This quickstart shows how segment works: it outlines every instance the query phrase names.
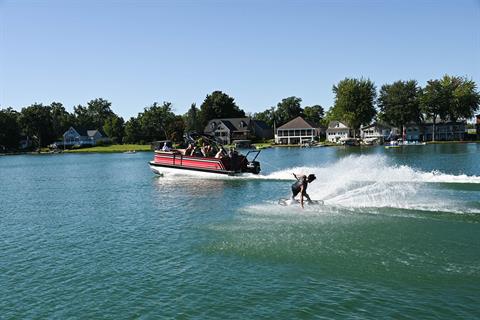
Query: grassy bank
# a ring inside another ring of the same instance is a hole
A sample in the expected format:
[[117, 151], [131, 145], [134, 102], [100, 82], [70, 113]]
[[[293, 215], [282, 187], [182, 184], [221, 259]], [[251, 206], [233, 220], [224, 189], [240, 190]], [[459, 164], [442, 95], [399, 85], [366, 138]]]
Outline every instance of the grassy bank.
[[139, 152], [144, 151], [151, 151], [150, 145], [127, 144], [121, 145], [98, 146], [93, 147], [77, 149], [73, 150], [66, 150], [65, 153], [117, 153], [131, 151], [135, 151]]

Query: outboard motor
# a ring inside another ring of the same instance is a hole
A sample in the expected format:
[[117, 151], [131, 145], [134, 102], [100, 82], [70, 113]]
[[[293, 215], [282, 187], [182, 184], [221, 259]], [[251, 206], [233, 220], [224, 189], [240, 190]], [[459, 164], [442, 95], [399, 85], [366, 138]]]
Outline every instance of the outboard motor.
[[257, 161], [250, 161], [252, 162], [248, 162], [247, 167], [247, 172], [250, 172], [255, 174], [259, 174], [261, 170], [260, 165], [261, 164]]

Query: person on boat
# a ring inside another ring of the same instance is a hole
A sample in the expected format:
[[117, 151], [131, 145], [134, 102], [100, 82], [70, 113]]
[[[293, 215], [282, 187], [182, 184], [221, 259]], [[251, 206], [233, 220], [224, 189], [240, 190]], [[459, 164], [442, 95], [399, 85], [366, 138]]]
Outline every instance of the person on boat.
[[189, 155], [191, 155], [193, 150], [194, 150], [194, 144], [192, 143], [190, 143], [186, 149], [185, 150], [184, 156], [185, 155], [191, 156]]
[[213, 156], [212, 153], [213, 150], [211, 145], [204, 142], [202, 147], [201, 150], [202, 153], [204, 157], [209, 157]]
[[195, 146], [191, 153], [191, 156], [199, 157], [203, 157], [203, 154], [200, 147], [196, 146]]
[[227, 154], [223, 148], [219, 148], [221, 149], [215, 154], [215, 158], [220, 159], [226, 156], [227, 156]]
[[171, 151], [171, 149], [167, 144], [167, 142], [164, 142], [162, 149], [162, 151], [166, 151], [167, 152]]
[[300, 192], [300, 203], [302, 208], [304, 208], [304, 202], [303, 198], [305, 197], [310, 204], [312, 201], [306, 191], [309, 183], [313, 182], [316, 178], [317, 177], [313, 174], [309, 174], [308, 177], [304, 175], [299, 176], [299, 177], [293, 173], [293, 175], [296, 179], [297, 180], [291, 187], [292, 193], [291, 200], [295, 202], [295, 198]]

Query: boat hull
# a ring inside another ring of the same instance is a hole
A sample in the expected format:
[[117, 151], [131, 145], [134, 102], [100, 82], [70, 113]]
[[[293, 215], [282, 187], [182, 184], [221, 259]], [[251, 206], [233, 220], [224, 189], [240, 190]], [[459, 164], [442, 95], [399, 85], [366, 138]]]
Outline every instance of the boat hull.
[[244, 173], [225, 170], [219, 170], [203, 168], [189, 167], [173, 165], [161, 164], [150, 161], [149, 164], [152, 171], [153, 172], [160, 175], [167, 174], [179, 174], [186, 175], [209, 176], [231, 176], [243, 174]]

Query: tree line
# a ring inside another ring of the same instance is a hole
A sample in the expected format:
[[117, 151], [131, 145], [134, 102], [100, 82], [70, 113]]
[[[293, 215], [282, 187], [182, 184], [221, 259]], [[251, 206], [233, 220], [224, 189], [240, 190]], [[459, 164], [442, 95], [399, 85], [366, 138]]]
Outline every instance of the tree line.
[[442, 79], [429, 80], [424, 88], [420, 87], [416, 80], [398, 81], [391, 84], [382, 85], [377, 99], [375, 84], [367, 79], [344, 79], [334, 86], [335, 100], [334, 106], [330, 109], [326, 116], [326, 124], [330, 120], [342, 120], [356, 132], [361, 126], [370, 124], [374, 119], [382, 121], [395, 127], [401, 128], [413, 123], [418, 124], [431, 119], [435, 132], [435, 124], [438, 119], [442, 121], [454, 121], [472, 118], [479, 107], [480, 99], [480, 94], [474, 81], [463, 77], [445, 75]]
[[185, 131], [202, 131], [208, 121], [215, 118], [225, 118], [246, 117], [245, 112], [237, 106], [233, 98], [220, 91], [215, 91], [207, 95], [199, 109], [193, 103], [185, 115], [175, 115], [171, 102], [155, 103], [147, 107], [135, 117], [132, 117], [126, 121], [121, 117], [113, 112], [111, 102], [101, 98], [91, 100], [85, 105], [78, 105], [73, 108], [73, 113], [69, 113], [62, 103], [56, 102], [46, 105], [36, 103], [24, 108], [19, 112], [10, 107], [0, 110], [0, 151], [17, 150], [22, 137], [28, 137], [33, 144], [33, 148], [45, 147], [56, 141], [62, 141], [62, 136], [70, 127], [86, 130], [101, 129], [115, 143], [137, 143], [142, 144], [154, 141], [169, 139], [179, 143], [182, 139]]
[[152, 141], [169, 139], [178, 142], [182, 140], [184, 132], [193, 131], [202, 131], [210, 119], [220, 118], [251, 117], [257, 120], [262, 120], [272, 127], [280, 126], [300, 115], [313, 124], [327, 126], [331, 120], [340, 120], [356, 131], [363, 125], [368, 125], [374, 120], [380, 120], [398, 128], [430, 119], [435, 123], [438, 118], [442, 121], [472, 118], [480, 105], [480, 94], [474, 81], [463, 77], [445, 75], [442, 79], [429, 80], [424, 88], [420, 87], [416, 80], [399, 81], [382, 85], [377, 96], [376, 86], [370, 79], [345, 78], [331, 88], [336, 98], [326, 114], [323, 107], [319, 105], [301, 107], [302, 98], [293, 96], [282, 99], [276, 106], [267, 107], [265, 111], [252, 114], [245, 113], [236, 103], [234, 98], [218, 90], [208, 94], [199, 109], [194, 102], [184, 115], [176, 115], [170, 102], [154, 103], [126, 121], [113, 112], [110, 101], [99, 98], [89, 101], [85, 106], [79, 105], [74, 107], [73, 113], [68, 113], [62, 103], [53, 102], [49, 105], [35, 104], [23, 108], [18, 112], [11, 108], [0, 109], [0, 150], [16, 150], [23, 135], [29, 137], [36, 147], [44, 147], [55, 141], [61, 140], [63, 133], [70, 127], [85, 129], [101, 129], [116, 143], [148, 143]]

